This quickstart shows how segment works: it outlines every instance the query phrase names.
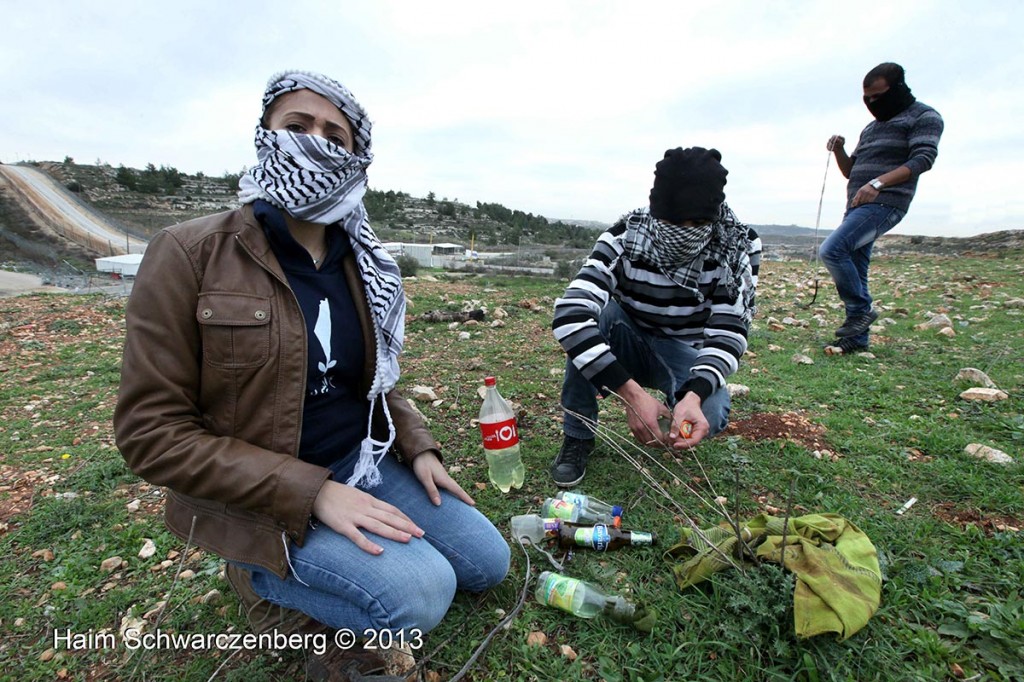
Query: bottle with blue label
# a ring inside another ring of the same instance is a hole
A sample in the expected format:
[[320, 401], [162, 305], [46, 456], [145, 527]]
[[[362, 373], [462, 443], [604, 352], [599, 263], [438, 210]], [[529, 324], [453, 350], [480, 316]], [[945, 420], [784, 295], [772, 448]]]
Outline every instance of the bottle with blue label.
[[565, 548], [583, 547], [601, 551], [615, 550], [624, 547], [647, 547], [654, 546], [657, 542], [656, 533], [625, 530], [603, 524], [596, 524], [592, 526], [586, 526], [563, 522], [559, 529], [557, 537], [559, 546]]

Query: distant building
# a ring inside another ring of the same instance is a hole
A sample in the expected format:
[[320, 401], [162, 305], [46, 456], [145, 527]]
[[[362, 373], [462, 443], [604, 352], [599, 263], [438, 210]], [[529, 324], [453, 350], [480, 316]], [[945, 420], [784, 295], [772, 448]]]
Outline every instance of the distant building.
[[125, 255], [106, 257], [95, 259], [96, 267], [97, 271], [113, 273], [125, 277], [134, 277], [137, 273], [139, 266], [143, 259], [143, 254], [129, 254]]
[[418, 244], [412, 243], [388, 242], [383, 245], [393, 257], [408, 256], [415, 258], [422, 267], [442, 267], [456, 260], [463, 260], [466, 256], [467, 248], [463, 245], [451, 243]]

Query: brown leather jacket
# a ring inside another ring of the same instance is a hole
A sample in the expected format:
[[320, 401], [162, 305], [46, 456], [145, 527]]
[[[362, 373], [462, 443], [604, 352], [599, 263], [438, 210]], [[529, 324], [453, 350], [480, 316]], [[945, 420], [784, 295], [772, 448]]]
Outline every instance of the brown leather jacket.
[[[116, 442], [129, 467], [145, 480], [168, 488], [166, 523], [173, 533], [227, 559], [260, 565], [282, 577], [287, 576], [286, 540], [302, 545], [316, 495], [331, 472], [298, 459], [307, 363], [306, 327], [298, 303], [250, 205], [240, 209], [195, 220], [163, 230], [149, 244], [126, 309], [127, 331], [120, 388], [114, 419]], [[394, 390], [386, 398], [397, 432], [396, 453], [405, 463], [438, 446], [414, 409]], [[362, 391], [365, 395], [372, 379], [376, 343], [373, 323], [355, 263], [350, 253], [344, 268], [363, 330], [366, 352]], [[379, 402], [375, 424], [385, 426]]]

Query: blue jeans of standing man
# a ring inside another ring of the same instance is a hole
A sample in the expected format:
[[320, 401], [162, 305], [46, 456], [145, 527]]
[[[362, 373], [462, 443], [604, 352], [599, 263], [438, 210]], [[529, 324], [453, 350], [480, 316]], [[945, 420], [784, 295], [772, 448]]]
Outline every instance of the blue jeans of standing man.
[[[458, 588], [479, 592], [501, 583], [509, 569], [510, 547], [494, 525], [477, 510], [441, 489], [442, 505], [434, 506], [413, 471], [389, 454], [378, 464], [384, 482], [366, 492], [399, 508], [426, 532], [423, 538], [413, 538], [407, 543], [389, 540], [361, 528], [362, 533], [385, 549], [379, 556], [366, 553], [349, 540], [322, 523], [307, 531], [303, 547], [289, 544], [291, 571], [285, 580], [260, 567], [241, 564], [252, 572], [253, 591], [266, 600], [304, 613], [336, 629], [349, 628], [362, 637], [364, 630], [402, 632], [411, 638], [415, 629], [425, 633], [442, 621]], [[359, 453], [332, 465], [335, 480], [343, 481], [350, 477]]]
[[[603, 310], [599, 319], [599, 329], [608, 342], [615, 357], [641, 386], [657, 389], [664, 393], [670, 409], [676, 404], [675, 393], [690, 377], [690, 370], [698, 354], [697, 348], [676, 339], [655, 334], [638, 327], [615, 300], [610, 300]], [[567, 359], [560, 404], [565, 408], [596, 423], [598, 415], [597, 392], [593, 384], [583, 376], [570, 359]], [[730, 398], [724, 386], [702, 403], [702, 411], [710, 426], [710, 435], [715, 435], [728, 425]], [[566, 411], [562, 428], [566, 436], [582, 439], [594, 439], [594, 431], [585, 421]]]
[[[881, 204], [872, 203], [858, 206], [847, 211], [841, 224], [820, 246], [819, 255], [834, 280], [839, 296], [844, 303], [847, 317], [855, 317], [867, 314], [871, 310], [872, 300], [868, 290], [868, 272], [873, 246], [876, 240], [897, 225], [904, 216], [906, 211]], [[853, 342], [862, 345], [867, 345], [869, 338], [867, 332], [851, 338]]]

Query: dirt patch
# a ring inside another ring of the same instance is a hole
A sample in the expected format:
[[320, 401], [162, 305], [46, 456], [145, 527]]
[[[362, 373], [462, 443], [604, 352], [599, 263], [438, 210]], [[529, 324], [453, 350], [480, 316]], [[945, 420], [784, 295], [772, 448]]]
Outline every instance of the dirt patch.
[[992, 535], [997, 532], [1019, 532], [1024, 526], [1024, 520], [1013, 517], [994, 514], [985, 516], [981, 511], [974, 509], [957, 509], [953, 503], [949, 502], [937, 503], [932, 508], [932, 512], [935, 517], [945, 522], [963, 529], [969, 526], [975, 526], [981, 530], [987, 535]]
[[8, 465], [0, 465], [0, 536], [7, 533], [13, 520], [29, 511], [32, 507], [38, 483], [44, 478], [45, 472], [39, 471], [22, 472]]
[[812, 422], [800, 413], [778, 413], [758, 412], [747, 418], [731, 421], [725, 432], [728, 435], [735, 435], [753, 441], [769, 439], [784, 440], [798, 444], [811, 451], [832, 451], [825, 437], [826, 428]]

